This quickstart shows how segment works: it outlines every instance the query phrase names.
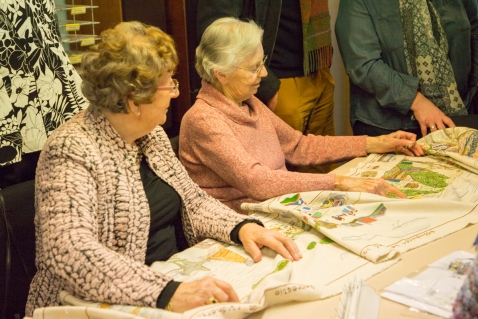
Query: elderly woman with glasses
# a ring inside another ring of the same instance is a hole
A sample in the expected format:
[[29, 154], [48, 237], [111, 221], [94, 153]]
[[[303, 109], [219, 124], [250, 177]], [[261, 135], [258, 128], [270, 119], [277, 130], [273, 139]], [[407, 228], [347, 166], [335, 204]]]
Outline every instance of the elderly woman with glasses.
[[91, 52], [85, 53], [82, 60], [83, 79], [82, 90], [90, 103], [88, 109], [78, 114], [55, 131], [44, 146], [39, 159], [36, 180], [36, 263], [38, 271], [31, 284], [26, 311], [27, 316], [31, 316], [35, 308], [58, 305], [60, 291], [65, 290], [80, 298], [107, 303], [165, 308], [179, 313], [212, 302], [238, 301], [237, 295], [229, 284], [211, 277], [186, 283], [176, 282], [169, 276], [152, 270], [148, 265], [159, 260], [165, 260], [180, 250], [197, 243], [200, 238], [211, 237], [224, 242], [242, 244], [256, 262], [261, 259], [260, 247], [268, 246], [290, 260], [299, 260], [301, 255], [293, 241], [277, 232], [265, 229], [258, 220], [245, 218], [206, 194], [190, 179], [171, 148], [168, 138], [160, 125], [165, 123], [170, 100], [179, 95], [178, 84], [171, 76], [178, 62], [173, 39], [158, 28], [135, 22], [126, 22], [102, 33], [102, 42]]
[[403, 193], [382, 179], [345, 177], [332, 174], [315, 174], [287, 171], [286, 164], [305, 166], [338, 162], [369, 153], [400, 152], [410, 156], [423, 155], [423, 151], [415, 144], [415, 134], [397, 131], [391, 134], [377, 137], [358, 136], [354, 137], [305, 136], [287, 125], [254, 96], [267, 72], [263, 65], [265, 58], [261, 42], [263, 30], [252, 21], [245, 22], [232, 18], [221, 18], [212, 23], [205, 31], [196, 50], [196, 68], [203, 81], [196, 102], [183, 118], [181, 123], [179, 155], [191, 178], [205, 191], [238, 212], [246, 213], [240, 209], [241, 203], [259, 201], [287, 193], [318, 190], [362, 191], [385, 195], [391, 193], [400, 197], [406, 197]]

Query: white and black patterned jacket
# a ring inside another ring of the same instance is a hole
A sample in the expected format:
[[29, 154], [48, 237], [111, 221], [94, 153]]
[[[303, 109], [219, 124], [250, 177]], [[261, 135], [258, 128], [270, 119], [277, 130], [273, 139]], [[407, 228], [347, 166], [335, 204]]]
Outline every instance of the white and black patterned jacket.
[[82, 111], [54, 132], [47, 141], [39, 159], [36, 180], [36, 263], [38, 271], [31, 285], [26, 311], [26, 316], [31, 316], [36, 307], [59, 305], [59, 291], [66, 290], [81, 298], [108, 303], [155, 307], [157, 297], [171, 278], [151, 270], [144, 262], [150, 222], [150, 212], [137, 164], [139, 153], [143, 153], [153, 171], [178, 192], [182, 200], [182, 216], [184, 232], [189, 244], [195, 244], [198, 238], [210, 237], [230, 243], [230, 234], [233, 228], [248, 217], [236, 213], [208, 195], [192, 182], [173, 152], [167, 136], [160, 126], [138, 141], [138, 148], [125, 142], [102, 115], [95, 115], [87, 111]]

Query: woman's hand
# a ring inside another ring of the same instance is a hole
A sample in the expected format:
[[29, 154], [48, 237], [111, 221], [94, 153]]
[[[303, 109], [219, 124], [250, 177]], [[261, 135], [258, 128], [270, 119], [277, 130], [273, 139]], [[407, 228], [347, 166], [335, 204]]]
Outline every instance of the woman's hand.
[[429, 100], [419, 92], [418, 92], [415, 99], [412, 104], [410, 110], [412, 110], [415, 118], [418, 122], [423, 136], [427, 135], [427, 130], [429, 127], [431, 132], [448, 127], [455, 127], [454, 122], [447, 116], [436, 106]]
[[180, 284], [172, 297], [170, 301], [171, 310], [174, 312], [182, 313], [188, 310], [201, 306], [217, 302], [239, 302], [239, 299], [237, 295], [230, 284], [212, 277], [206, 277], [202, 279], [190, 282], [184, 282]]
[[335, 189], [337, 190], [355, 192], [366, 192], [383, 196], [387, 196], [387, 193], [391, 193], [396, 195], [401, 198], [407, 198], [405, 194], [395, 187], [389, 183], [382, 179], [378, 178], [361, 178], [351, 177], [336, 175], [335, 180]]
[[239, 229], [239, 237], [245, 249], [251, 256], [254, 262], [259, 262], [262, 258], [262, 254], [260, 250], [264, 245], [279, 253], [283, 257], [290, 260], [295, 261], [299, 260], [302, 256], [295, 242], [287, 236], [285, 236], [274, 230], [269, 230], [254, 223], [246, 223]]
[[366, 137], [366, 149], [367, 153], [385, 153], [389, 152], [402, 153], [408, 156], [420, 156], [424, 155], [424, 151], [420, 146], [416, 144], [416, 135], [412, 133], [408, 132], [400, 131], [395, 132], [387, 135], [383, 135], [376, 137]]

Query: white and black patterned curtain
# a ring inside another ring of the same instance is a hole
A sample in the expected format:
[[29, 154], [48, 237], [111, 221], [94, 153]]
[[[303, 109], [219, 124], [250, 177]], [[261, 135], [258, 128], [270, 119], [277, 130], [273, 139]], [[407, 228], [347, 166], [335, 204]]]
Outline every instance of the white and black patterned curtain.
[[70, 62], [61, 43], [55, 9], [54, 0], [0, 0], [0, 166], [11, 164], [21, 160], [22, 153], [28, 153], [40, 150], [50, 133], [80, 110], [86, 108], [87, 102], [80, 90], [81, 78]]

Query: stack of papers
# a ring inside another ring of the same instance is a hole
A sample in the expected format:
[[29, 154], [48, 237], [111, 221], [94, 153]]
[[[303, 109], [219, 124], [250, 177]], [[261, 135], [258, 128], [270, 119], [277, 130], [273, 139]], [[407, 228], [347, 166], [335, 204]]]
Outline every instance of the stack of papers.
[[414, 276], [410, 278], [405, 277], [385, 288], [381, 295], [386, 298], [409, 306], [421, 311], [428, 312], [446, 318], [451, 318], [453, 304], [463, 283], [473, 264], [476, 254], [463, 251], [456, 251], [446, 256], [431, 264], [425, 269]]
[[360, 276], [356, 276], [354, 280], [344, 287], [340, 304], [336, 319], [374, 319], [378, 318], [378, 314], [380, 302], [380, 296], [369, 286], [364, 282]]

